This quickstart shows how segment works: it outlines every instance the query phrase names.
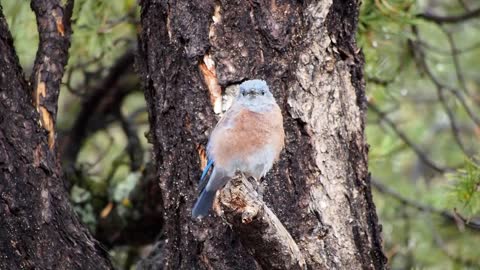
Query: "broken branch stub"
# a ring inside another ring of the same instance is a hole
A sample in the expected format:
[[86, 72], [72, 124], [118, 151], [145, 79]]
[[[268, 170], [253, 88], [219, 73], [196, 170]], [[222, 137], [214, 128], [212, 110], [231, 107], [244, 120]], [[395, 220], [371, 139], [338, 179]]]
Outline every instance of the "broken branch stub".
[[227, 184], [220, 194], [220, 206], [223, 211], [224, 217], [231, 226], [233, 231], [238, 235], [244, 247], [248, 249], [259, 264], [265, 269], [306, 269], [306, 265], [305, 260], [297, 244], [281, 222], [265, 203], [260, 199], [258, 194], [250, 183], [242, 175], [237, 175]]

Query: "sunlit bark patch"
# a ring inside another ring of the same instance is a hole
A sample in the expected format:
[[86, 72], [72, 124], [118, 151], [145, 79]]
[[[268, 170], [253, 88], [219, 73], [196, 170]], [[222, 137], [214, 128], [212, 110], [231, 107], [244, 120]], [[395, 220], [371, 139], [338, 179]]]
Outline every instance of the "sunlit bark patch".
[[218, 114], [221, 112], [222, 104], [222, 97], [221, 95], [222, 91], [221, 87], [218, 82], [218, 80], [215, 69], [215, 64], [213, 60], [208, 53], [206, 54], [203, 59], [199, 64], [199, 67], [202, 73], [204, 81], [206, 85], [210, 95], [210, 100], [213, 107], [215, 113]]

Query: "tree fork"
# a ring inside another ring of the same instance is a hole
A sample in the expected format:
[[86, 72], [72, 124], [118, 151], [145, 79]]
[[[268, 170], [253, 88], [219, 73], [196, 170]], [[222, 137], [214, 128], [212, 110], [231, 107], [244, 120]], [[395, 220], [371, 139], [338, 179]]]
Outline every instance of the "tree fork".
[[[36, 13], [41, 40], [32, 78], [36, 80], [32, 89], [25, 79], [15, 51], [12, 38], [0, 5], [0, 194], [0, 269], [112, 269], [107, 254], [93, 238], [80, 222], [69, 203], [68, 195], [64, 187], [61, 174], [57, 168], [53, 124], [56, 114], [60, 83], [68, 55], [69, 38], [65, 24], [64, 10], [58, 1], [32, 1], [32, 7]], [[66, 39], [60, 38], [62, 31]]]

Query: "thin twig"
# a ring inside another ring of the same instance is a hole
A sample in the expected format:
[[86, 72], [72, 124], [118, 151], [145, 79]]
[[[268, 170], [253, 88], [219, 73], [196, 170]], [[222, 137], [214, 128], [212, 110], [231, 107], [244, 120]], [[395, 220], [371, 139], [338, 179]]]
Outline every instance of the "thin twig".
[[426, 20], [435, 22], [436, 23], [455, 23], [464, 22], [468, 20], [478, 18], [480, 15], [480, 8], [477, 8], [477, 9], [458, 15], [444, 16], [426, 13], [424, 13], [417, 15], [417, 17], [422, 18]]
[[371, 183], [374, 188], [378, 191], [389, 196], [394, 198], [400, 202], [421, 211], [426, 212], [434, 213], [439, 215], [456, 224], [461, 228], [461, 226], [465, 226], [472, 229], [476, 230], [480, 230], [480, 222], [468, 220], [461, 216], [457, 213], [454, 213], [444, 210], [437, 209], [433, 207], [407, 198], [403, 196], [394, 190], [388, 187], [377, 180], [372, 178]]
[[[465, 155], [470, 156], [466, 149], [460, 136], [459, 130], [457, 126], [456, 120], [453, 112], [450, 108], [446, 100], [444, 93], [445, 88], [442, 83], [438, 80], [429, 67], [426, 61], [425, 53], [422, 48], [414, 42], [412, 44], [414, 47], [415, 58], [419, 63], [420, 66], [436, 87], [438, 97], [441, 103], [447, 114], [451, 128], [453, 137], [460, 149]], [[412, 26], [412, 31], [415, 35], [418, 40], [421, 40], [416, 26]]]
[[408, 138], [408, 136], [400, 130], [397, 126], [391, 119], [387, 117], [387, 115], [376, 106], [372, 103], [368, 103], [369, 108], [379, 116], [381, 120], [388, 124], [390, 127], [405, 144], [410, 147], [421, 160], [428, 166], [440, 173], [444, 173], [453, 169], [446, 168], [437, 165], [434, 161], [430, 160], [424, 152]]
[[479, 266], [479, 263], [471, 259], [466, 259], [454, 254], [450, 251], [445, 243], [445, 242], [437, 230], [430, 217], [429, 216], [428, 221], [430, 224], [431, 231], [433, 235], [434, 240], [436, 244], [442, 252], [452, 260], [457, 263], [469, 267]]
[[143, 164], [143, 150], [141, 144], [140, 139], [137, 133], [137, 130], [133, 122], [128, 117], [124, 117], [122, 113], [119, 108], [116, 114], [119, 119], [120, 119], [121, 125], [127, 139], [127, 144], [126, 149], [128, 153], [130, 160], [130, 166], [132, 171], [137, 171]]

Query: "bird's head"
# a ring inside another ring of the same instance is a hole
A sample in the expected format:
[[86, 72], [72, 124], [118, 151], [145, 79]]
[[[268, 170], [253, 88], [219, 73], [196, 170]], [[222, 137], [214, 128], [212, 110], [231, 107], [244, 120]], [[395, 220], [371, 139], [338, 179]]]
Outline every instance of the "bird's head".
[[274, 98], [272, 94], [269, 90], [267, 83], [263, 80], [254, 79], [256, 80], [249, 80], [244, 82], [240, 85], [240, 89], [238, 95], [236, 99], [239, 103], [252, 109], [258, 108], [259, 109], [264, 106], [274, 104], [275, 102]]

